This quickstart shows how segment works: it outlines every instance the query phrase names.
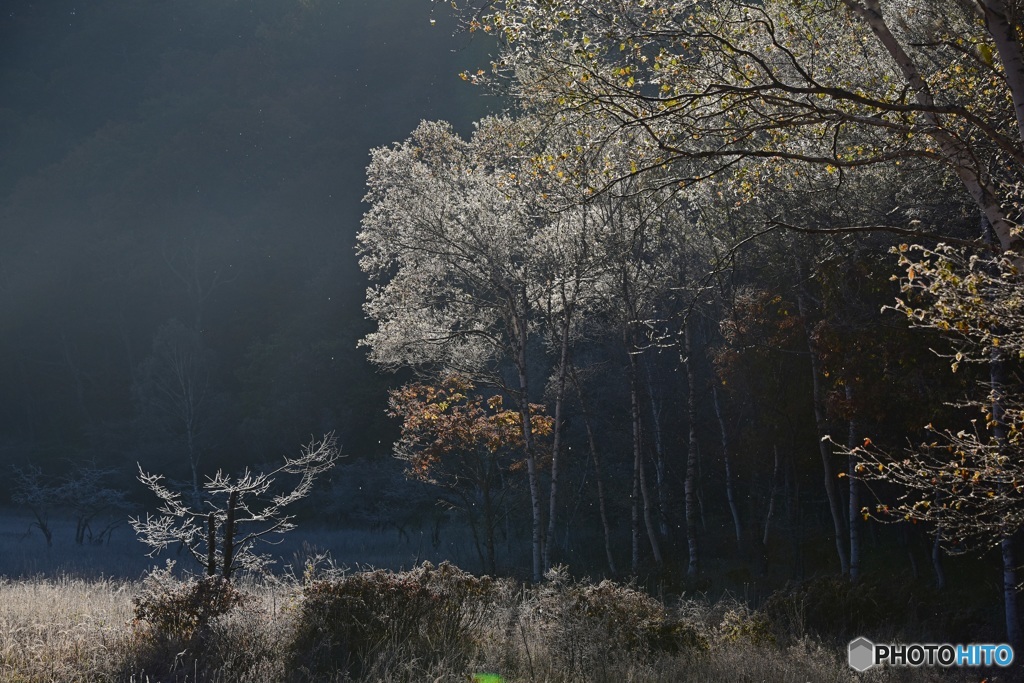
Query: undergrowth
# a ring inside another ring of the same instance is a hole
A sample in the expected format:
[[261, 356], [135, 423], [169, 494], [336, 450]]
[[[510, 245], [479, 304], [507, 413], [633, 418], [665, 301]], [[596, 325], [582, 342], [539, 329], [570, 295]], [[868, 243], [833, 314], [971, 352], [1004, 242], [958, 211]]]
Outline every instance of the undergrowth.
[[[221, 683], [331, 681], [465, 681], [619, 683], [623, 681], [793, 681], [908, 683], [967, 680], [957, 674], [926, 669], [878, 670], [856, 676], [845, 662], [845, 643], [799, 631], [809, 623], [824, 623], [831, 603], [834, 621], [841, 610], [852, 610], [842, 629], [856, 627], [850, 622], [875, 614], [845, 602], [843, 586], [793, 585], [758, 611], [737, 600], [680, 599], [663, 602], [629, 584], [572, 579], [564, 568], [553, 570], [539, 586], [525, 586], [508, 579], [474, 576], [446, 563], [434, 566], [426, 562], [409, 571], [356, 571], [308, 566], [302, 577], [249, 579], [233, 584], [210, 578], [176, 578], [169, 569], [154, 570], [143, 583], [29, 580], [0, 583], [0, 680], [16, 683], [56, 682]], [[868, 591], [870, 605], [884, 597]]]

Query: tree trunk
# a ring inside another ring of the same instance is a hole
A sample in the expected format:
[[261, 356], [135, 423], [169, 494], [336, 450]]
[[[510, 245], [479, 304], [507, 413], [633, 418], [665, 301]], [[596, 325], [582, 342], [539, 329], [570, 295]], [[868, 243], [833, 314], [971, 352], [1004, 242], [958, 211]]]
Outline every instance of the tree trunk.
[[834, 526], [835, 541], [842, 574], [848, 577], [850, 568], [845, 537], [843, 514], [840, 507], [839, 498], [835, 483], [836, 476], [831, 463], [832, 450], [825, 439], [828, 433], [825, 410], [824, 393], [821, 380], [822, 374], [819, 357], [813, 341], [813, 333], [810, 323], [806, 295], [801, 287], [798, 291], [798, 306], [803, 322], [807, 346], [810, 358], [810, 366], [812, 377], [812, 396], [815, 419], [824, 474], [824, 485]]
[[760, 571], [762, 575], [767, 575], [768, 567], [768, 547], [770, 535], [770, 528], [775, 506], [776, 493], [780, 471], [780, 461], [777, 444], [773, 448], [774, 460], [771, 480], [769, 488], [768, 505], [765, 517], [763, 534], [761, 540], [761, 555], [760, 560], [761, 564]]
[[944, 590], [946, 586], [946, 580], [942, 560], [941, 535], [941, 529], [936, 529], [932, 546], [931, 557], [932, 564], [936, 579], [936, 588], [940, 591]]
[[780, 461], [777, 444], [773, 448], [774, 459], [772, 476], [770, 484], [768, 506], [765, 518], [764, 531], [762, 539], [762, 545], [768, 548], [770, 525], [773, 515], [775, 502], [777, 483], [780, 470]]
[[636, 574], [639, 568], [640, 556], [640, 477], [639, 469], [640, 463], [634, 451], [633, 480], [631, 498], [631, 570], [633, 574]]
[[[653, 519], [651, 500], [647, 486], [642, 448], [642, 426], [640, 417], [639, 392], [639, 381], [636, 355], [628, 350], [636, 347], [631, 343], [627, 345], [629, 360], [631, 412], [633, 436], [634, 466], [634, 492], [639, 488], [640, 499], [642, 503], [643, 519], [651, 547], [654, 560], [657, 565], [661, 566], [663, 562], [657, 533]], [[639, 553], [637, 549], [634, 559], [638, 565], [639, 559]], [[636, 517], [636, 506], [638, 502], [634, 501], [634, 517]], [[636, 520], [635, 525], [640, 525]]]
[[1008, 644], [1019, 649], [1020, 645], [1020, 635], [1019, 616], [1017, 600], [1017, 589], [1016, 570], [1014, 559], [1013, 539], [1005, 536], [1000, 542], [1003, 566], [1004, 611]]
[[194, 431], [192, 427], [191, 421], [186, 421], [186, 443], [190, 465], [192, 481], [191, 480], [192, 488], [193, 506], [197, 508], [201, 507], [201, 495], [198, 472], [198, 467], [199, 457], [195, 443]]
[[215, 513], [211, 512], [208, 516], [207, 523], [207, 565], [206, 569], [207, 576], [214, 576], [216, 573], [216, 518]]
[[992, 37], [1004, 69], [1004, 75], [1013, 101], [1018, 127], [1018, 135], [1024, 142], [1024, 55], [1017, 26], [1010, 19], [1010, 12], [1005, 0], [980, 0], [985, 26]]
[[222, 575], [225, 580], [230, 580], [232, 575], [235, 544], [235, 517], [238, 500], [238, 490], [232, 490], [229, 496], [224, 527], [223, 548], [223, 562]]
[[[532, 529], [532, 574], [534, 583], [539, 583], [543, 577], [542, 562], [543, 557], [542, 516], [539, 476], [533, 442], [532, 428], [529, 404], [529, 388], [526, 353], [528, 338], [528, 332], [525, 320], [520, 318], [515, 321], [516, 363], [519, 379], [519, 403], [524, 454], [527, 464], [528, 479], [531, 501]], [[525, 312], [527, 304], [524, 291], [522, 304]]]
[[572, 379], [579, 399], [581, 413], [583, 418], [591, 456], [594, 466], [597, 485], [599, 509], [603, 529], [606, 557], [611, 575], [615, 576], [617, 572], [612, 551], [610, 526], [607, 515], [602, 471], [591, 422], [577, 374], [573, 368]]
[[725, 478], [726, 496], [733, 522], [738, 552], [742, 555], [743, 551], [742, 528], [735, 497], [733, 477], [731, 462], [731, 453], [729, 445], [728, 434], [716, 385], [712, 385], [712, 393], [715, 412], [720, 429]]
[[684, 484], [684, 505], [686, 521], [688, 552], [688, 561], [687, 574], [694, 577], [699, 571], [699, 551], [697, 533], [697, 461], [698, 451], [696, 395], [695, 363], [692, 348], [692, 324], [688, 319], [684, 324], [684, 348], [686, 372], [688, 381], [687, 410], [689, 426], [689, 440], [686, 473]]
[[[568, 362], [569, 346], [569, 329], [571, 310], [564, 310], [562, 323], [560, 331], [560, 355], [556, 385], [555, 408], [552, 449], [548, 525], [547, 536], [543, 556], [543, 565], [546, 571], [551, 565], [551, 554], [556, 532], [557, 500], [557, 493], [562, 435], [563, 410]], [[563, 294], [563, 308], [566, 302]]]
[[495, 517], [491, 495], [490, 481], [488, 477], [484, 482], [482, 493], [483, 498], [487, 571], [490, 575], [496, 575], [496, 562], [495, 543], [494, 539], [495, 533]]
[[[1004, 536], [1000, 541], [1003, 575], [1004, 608], [1007, 642], [1015, 648], [1020, 646], [1020, 626], [1017, 599], [1017, 585], [1013, 541], [1012, 536]], [[1008, 434], [1004, 419], [1003, 387], [1006, 383], [1006, 368], [1003, 356], [998, 349], [992, 348], [990, 366], [991, 403], [991, 419], [993, 435], [1001, 450], [1007, 443]]]
[[656, 485], [658, 504], [658, 523], [661, 536], [666, 539], [669, 534], [667, 511], [667, 485], [665, 480], [666, 468], [662, 438], [661, 419], [661, 407], [656, 400], [653, 384], [653, 379], [649, 363], [645, 354], [643, 361], [651, 413], [651, 429], [654, 441]]
[[[848, 460], [849, 500], [850, 576], [851, 581], [858, 581], [860, 574], [860, 558], [861, 554], [860, 531], [860, 489], [859, 481], [856, 475], [856, 457], [851, 454]], [[857, 420], [851, 416], [846, 447], [852, 451], [858, 444], [859, 438]], [[848, 403], [852, 405], [854, 391], [851, 382], [848, 380], [845, 386], [845, 396]]]
[[481, 543], [478, 519], [475, 510], [475, 499], [464, 492], [457, 495], [462, 499], [464, 505], [469, 523], [470, 531], [474, 546], [482, 571], [487, 572], [487, 559], [484, 548]]
[[[1021, 241], [1014, 231], [1014, 223], [1008, 219], [991, 182], [984, 178], [969, 145], [946, 129], [937, 114], [924, 111], [923, 116], [931, 125], [929, 135], [990, 223], [1004, 251], [1017, 248]], [[843, 0], [849, 9], [864, 20], [899, 68], [919, 105], [928, 108], [935, 108], [934, 96], [916, 64], [890, 29], [885, 20], [878, 0]], [[1007, 68], [1015, 67], [1014, 80], [1006, 80], [1014, 99], [1015, 112], [1020, 116], [1024, 93], [1014, 91], [1014, 86], [1024, 83], [1024, 75], [1021, 71], [1019, 41], [1015, 52], [1007, 41], [999, 42], [1004, 37], [1011, 40], [1017, 29], [1006, 26], [998, 38], [996, 32], [999, 23], [998, 14], [994, 9], [1005, 8], [1004, 0], [983, 0], [985, 22], [996, 22], [989, 25], [1002, 59], [1004, 48], [1010, 63], [1005, 64]], [[1018, 160], [1021, 150], [1016, 150]]]

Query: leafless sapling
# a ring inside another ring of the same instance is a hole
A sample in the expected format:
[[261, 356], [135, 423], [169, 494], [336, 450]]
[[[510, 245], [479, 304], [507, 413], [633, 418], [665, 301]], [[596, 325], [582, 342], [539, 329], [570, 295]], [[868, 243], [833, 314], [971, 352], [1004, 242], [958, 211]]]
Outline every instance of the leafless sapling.
[[[167, 487], [163, 475], [146, 473], [140, 466], [138, 479], [160, 498], [159, 515], [133, 518], [131, 524], [142, 542], [151, 547], [151, 557], [172, 545], [180, 544], [204, 567], [208, 576], [219, 575], [228, 581], [237, 569], [260, 570], [270, 563], [270, 558], [255, 551], [258, 541], [266, 542], [296, 527], [288, 508], [309, 494], [317, 477], [332, 467], [339, 456], [335, 436], [328, 434], [304, 447], [298, 458], [285, 457], [282, 465], [271, 472], [255, 473], [245, 469], [239, 476], [231, 476], [219, 471], [203, 483], [204, 495], [200, 506], [190, 505], [191, 497]], [[293, 486], [275, 493], [275, 483], [283, 477], [298, 478]]]

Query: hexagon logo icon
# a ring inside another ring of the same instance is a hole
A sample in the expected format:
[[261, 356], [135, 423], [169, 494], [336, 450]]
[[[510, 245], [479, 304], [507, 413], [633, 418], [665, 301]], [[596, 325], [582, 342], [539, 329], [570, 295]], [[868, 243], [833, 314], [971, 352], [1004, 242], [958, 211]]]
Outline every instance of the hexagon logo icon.
[[874, 644], [862, 636], [849, 643], [849, 666], [858, 672], [862, 672], [874, 666]]

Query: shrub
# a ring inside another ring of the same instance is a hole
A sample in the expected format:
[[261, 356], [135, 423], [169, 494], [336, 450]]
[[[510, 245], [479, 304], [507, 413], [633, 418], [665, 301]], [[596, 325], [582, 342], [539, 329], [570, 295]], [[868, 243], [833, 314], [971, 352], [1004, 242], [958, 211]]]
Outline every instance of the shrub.
[[200, 635], [214, 618], [223, 615], [248, 601], [248, 596], [223, 577], [206, 577], [181, 581], [172, 575], [173, 563], [169, 563], [165, 569], [153, 569], [144, 580], [141, 593], [133, 599], [133, 609], [136, 622], [142, 621], [147, 623], [158, 638], [183, 642], [191, 641]]
[[672, 655], [688, 650], [704, 650], [708, 644], [705, 629], [699, 624], [684, 617], [681, 611], [668, 609], [658, 600], [632, 586], [617, 584], [607, 580], [595, 585], [587, 580], [571, 582], [563, 568], [556, 568], [547, 575], [548, 581], [536, 589], [532, 600], [525, 602], [526, 618], [537, 623], [534, 631], [540, 633], [546, 657], [556, 668], [567, 672], [570, 679], [588, 676], [587, 672], [605, 671], [619, 663], [653, 655]]
[[760, 612], [754, 611], [745, 603], [723, 600], [723, 611], [718, 630], [719, 639], [725, 644], [746, 640], [756, 645], [772, 644], [777, 641], [772, 631], [772, 625], [766, 616]]
[[415, 661], [420, 671], [430, 670], [443, 658], [454, 665], [465, 662], [472, 656], [475, 646], [473, 633], [484, 617], [484, 608], [499, 592], [504, 583], [489, 577], [475, 577], [447, 563], [434, 567], [428, 562], [406, 573], [378, 570], [313, 581], [304, 587], [298, 610], [292, 649], [293, 669], [313, 676], [342, 670], [355, 677], [365, 676], [395, 660]]
[[[958, 606], [932, 588], [909, 581], [897, 581], [872, 578], [853, 583], [841, 576], [825, 576], [798, 583], [792, 582], [768, 597], [760, 611], [776, 639], [783, 644], [791, 643], [809, 634], [829, 642], [844, 643], [857, 636], [897, 637], [913, 639], [947, 637], [959, 632], [953, 623], [965, 617]], [[974, 632], [965, 634], [968, 639], [980, 636], [979, 627], [974, 626]]]

